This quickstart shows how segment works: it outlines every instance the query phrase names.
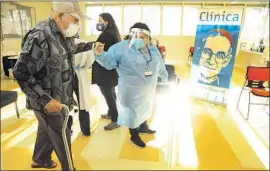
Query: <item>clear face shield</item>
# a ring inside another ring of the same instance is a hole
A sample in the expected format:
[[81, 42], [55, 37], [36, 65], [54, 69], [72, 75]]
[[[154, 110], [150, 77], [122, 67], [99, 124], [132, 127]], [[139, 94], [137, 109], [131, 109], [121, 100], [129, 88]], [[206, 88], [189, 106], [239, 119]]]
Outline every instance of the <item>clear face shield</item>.
[[131, 29], [129, 36], [130, 36], [129, 44], [129, 48], [133, 47], [132, 46], [136, 48], [137, 49], [141, 49], [149, 45], [150, 41], [150, 32], [147, 30], [138, 28], [135, 28]]

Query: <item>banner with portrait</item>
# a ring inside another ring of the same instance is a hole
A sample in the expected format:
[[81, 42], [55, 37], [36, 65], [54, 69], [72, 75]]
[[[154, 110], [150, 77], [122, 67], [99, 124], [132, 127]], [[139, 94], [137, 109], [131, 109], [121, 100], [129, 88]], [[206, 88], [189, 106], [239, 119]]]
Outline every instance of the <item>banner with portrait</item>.
[[205, 9], [201, 9], [198, 16], [199, 20], [197, 28], [193, 59], [192, 64], [191, 81], [192, 85], [192, 96], [209, 101], [220, 104], [226, 105], [227, 101], [227, 93], [230, 86], [235, 59], [241, 25], [242, 15], [242, 9], [229, 9], [217, 8], [213, 9], [207, 8]]

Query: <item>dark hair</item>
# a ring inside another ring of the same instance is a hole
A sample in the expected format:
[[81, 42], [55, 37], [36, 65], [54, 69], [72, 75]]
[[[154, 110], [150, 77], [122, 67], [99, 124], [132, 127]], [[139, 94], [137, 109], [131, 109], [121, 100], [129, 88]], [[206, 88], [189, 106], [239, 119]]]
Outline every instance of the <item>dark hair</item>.
[[115, 21], [112, 16], [111, 14], [107, 13], [101, 13], [99, 16], [105, 21], [109, 22], [108, 23], [105, 29], [106, 31], [110, 31], [114, 33], [112, 34], [115, 34], [118, 40], [121, 41], [121, 37], [118, 29], [116, 25]]
[[[130, 33], [131, 29], [136, 28], [143, 29], [149, 31], [151, 33], [150, 29], [149, 28], [145, 23], [138, 22], [136, 23], [132, 26], [131, 26], [129, 31]], [[128, 40], [130, 37], [130, 35], [126, 35], [124, 38], [124, 40]], [[151, 36], [150, 39], [151, 41]]]

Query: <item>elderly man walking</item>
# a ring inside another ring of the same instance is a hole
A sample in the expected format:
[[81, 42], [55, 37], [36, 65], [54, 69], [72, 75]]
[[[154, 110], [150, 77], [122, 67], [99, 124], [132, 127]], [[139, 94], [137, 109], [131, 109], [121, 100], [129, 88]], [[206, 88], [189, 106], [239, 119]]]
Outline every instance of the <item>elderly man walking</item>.
[[51, 160], [51, 155], [54, 149], [61, 164], [62, 170], [74, 170], [73, 162], [71, 152], [71, 136], [69, 128], [66, 127], [68, 118], [64, 113], [63, 104], [71, 110], [76, 103], [73, 97], [73, 81], [74, 77], [73, 62], [73, 58], [74, 54], [84, 52], [92, 49], [93, 42], [74, 44], [71, 38], [78, 33], [80, 28], [79, 21], [87, 18], [80, 10], [78, 2], [53, 2], [53, 8], [52, 15], [48, 20], [40, 22], [37, 26], [29, 31], [24, 38], [22, 42], [22, 50], [19, 58], [14, 68], [13, 73], [20, 87], [26, 96], [27, 108], [34, 111], [38, 121], [38, 129], [33, 157], [32, 168], [54, 168], [57, 164]]

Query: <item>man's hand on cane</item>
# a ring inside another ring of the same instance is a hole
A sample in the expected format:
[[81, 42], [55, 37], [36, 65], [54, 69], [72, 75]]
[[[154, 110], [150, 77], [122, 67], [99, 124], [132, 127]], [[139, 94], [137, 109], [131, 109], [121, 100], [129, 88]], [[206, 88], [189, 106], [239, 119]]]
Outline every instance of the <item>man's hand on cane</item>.
[[58, 101], [54, 99], [52, 99], [49, 101], [50, 102], [46, 104], [45, 109], [48, 113], [53, 113], [61, 111], [62, 107], [61, 103]]

